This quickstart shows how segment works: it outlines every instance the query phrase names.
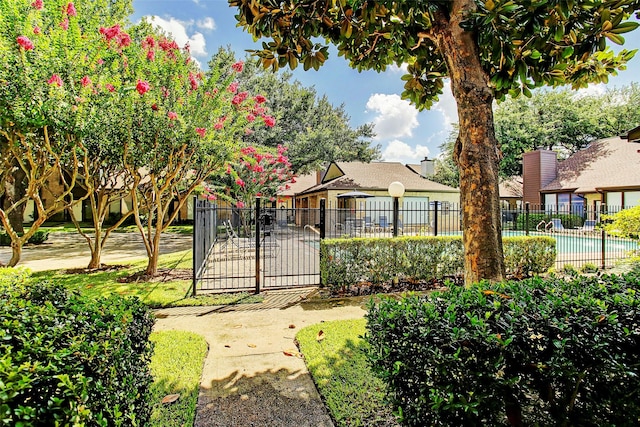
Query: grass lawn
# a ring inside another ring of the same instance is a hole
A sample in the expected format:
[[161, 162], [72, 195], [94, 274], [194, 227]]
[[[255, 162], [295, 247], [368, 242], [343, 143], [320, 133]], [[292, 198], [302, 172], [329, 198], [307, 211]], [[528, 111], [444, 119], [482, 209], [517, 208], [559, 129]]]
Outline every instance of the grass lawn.
[[[179, 280], [171, 280], [168, 275], [166, 280], [158, 279], [152, 282], [127, 282], [122, 280], [138, 272], [143, 271], [147, 263], [146, 259], [128, 263], [123, 263], [124, 268], [108, 271], [99, 271], [87, 273], [67, 274], [57, 270], [34, 272], [31, 276], [36, 280], [46, 280], [61, 283], [69, 289], [76, 290], [90, 298], [115, 294], [126, 296], [137, 296], [145, 303], [151, 307], [186, 306], [195, 306], [261, 302], [264, 297], [251, 295], [245, 293], [200, 295], [194, 298], [190, 297], [192, 286], [191, 279]], [[161, 255], [159, 261], [159, 269], [180, 269], [191, 268], [192, 264], [191, 250]]]
[[[153, 406], [153, 411], [148, 426], [155, 427], [187, 427], [192, 426], [194, 422], [198, 395], [203, 363], [208, 350], [207, 343], [202, 336], [190, 332], [180, 331], [152, 332], [150, 339], [154, 344], [155, 348], [150, 367], [154, 380], [151, 390], [151, 402]], [[180, 394], [179, 399], [173, 403], [161, 404], [163, 397], [171, 394]]]
[[[364, 356], [363, 349], [366, 344], [361, 337], [365, 332], [366, 319], [328, 322], [303, 328], [296, 337], [308, 368], [327, 407], [337, 426], [397, 426], [390, 407], [384, 403], [384, 383], [373, 375]], [[325, 338], [318, 342], [317, 338], [319, 331], [323, 331]]]

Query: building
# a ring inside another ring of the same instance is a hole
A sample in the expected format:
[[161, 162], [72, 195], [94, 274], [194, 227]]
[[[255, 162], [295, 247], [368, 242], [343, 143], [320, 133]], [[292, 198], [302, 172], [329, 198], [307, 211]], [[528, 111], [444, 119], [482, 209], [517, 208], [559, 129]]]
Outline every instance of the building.
[[562, 162], [558, 162], [555, 152], [541, 149], [523, 154], [523, 200], [533, 205], [553, 206], [559, 211], [581, 211], [585, 209], [599, 211], [602, 204], [612, 207], [622, 208], [640, 205], [640, 126], [623, 136], [607, 138], [594, 141], [586, 148], [577, 152]]

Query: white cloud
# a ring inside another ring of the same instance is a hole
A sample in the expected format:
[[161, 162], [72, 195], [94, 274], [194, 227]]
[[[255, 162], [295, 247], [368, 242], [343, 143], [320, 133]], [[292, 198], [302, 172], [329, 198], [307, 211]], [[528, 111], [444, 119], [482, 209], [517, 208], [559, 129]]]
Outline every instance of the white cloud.
[[192, 55], [197, 56], [207, 56], [205, 39], [202, 33], [196, 32], [190, 35], [188, 31], [193, 25], [193, 21], [181, 21], [169, 16], [167, 20], [157, 16], [148, 16], [149, 21], [159, 27], [173, 37], [173, 38], [180, 47], [184, 47], [188, 42]]
[[402, 141], [395, 139], [388, 143], [387, 147], [382, 151], [382, 158], [386, 161], [400, 162], [405, 164], [412, 163], [418, 163], [424, 158], [429, 156], [430, 152], [428, 147], [421, 145], [417, 145], [413, 147]]
[[458, 120], [457, 104], [454, 98], [451, 90], [450, 81], [446, 80], [443, 90], [443, 94], [439, 96], [439, 101], [433, 105], [432, 110], [442, 114], [444, 121], [443, 121], [447, 134], [451, 131], [453, 123], [457, 123], [459, 119]]
[[589, 96], [603, 95], [606, 91], [607, 86], [603, 84], [591, 84], [586, 88], [582, 88], [576, 91], [575, 96], [578, 99], [582, 97]]
[[216, 24], [213, 18], [211, 17], [205, 17], [204, 19], [198, 20], [196, 24], [198, 28], [201, 28], [205, 30], [215, 30], [216, 28]]
[[373, 111], [378, 113], [373, 121], [378, 140], [383, 139], [403, 137], [411, 137], [413, 129], [417, 127], [419, 123], [417, 119], [418, 113], [417, 109], [411, 105], [408, 101], [402, 100], [400, 96], [395, 94], [388, 95], [382, 94], [372, 94], [367, 102], [366, 107], [368, 111]]
[[399, 67], [395, 64], [391, 64], [388, 68], [389, 71], [394, 74], [406, 74], [408, 69], [408, 64], [404, 63]]

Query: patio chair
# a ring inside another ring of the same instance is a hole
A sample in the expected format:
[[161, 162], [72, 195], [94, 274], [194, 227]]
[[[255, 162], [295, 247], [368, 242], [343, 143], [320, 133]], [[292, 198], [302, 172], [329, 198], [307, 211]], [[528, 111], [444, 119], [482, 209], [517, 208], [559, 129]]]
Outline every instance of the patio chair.
[[563, 225], [560, 218], [552, 218], [548, 224], [546, 225], [545, 230], [549, 232], [565, 232], [566, 230]]
[[364, 219], [364, 230], [365, 232], [369, 232], [373, 230], [374, 223], [373, 225], [373, 223], [370, 216], [365, 216]]
[[378, 227], [377, 227], [379, 231], [387, 231], [390, 227], [390, 225], [386, 216], [380, 216], [378, 220]]
[[[230, 244], [236, 249], [242, 251], [255, 251], [256, 245], [255, 238], [240, 238], [235, 231], [230, 221], [223, 221], [227, 235], [227, 240], [224, 245]], [[261, 248], [267, 251], [273, 251], [274, 257], [279, 246], [276, 240], [271, 239], [267, 240], [267, 237], [271, 237], [271, 232], [265, 232], [262, 238], [260, 245]]]
[[596, 231], [595, 229], [596, 221], [597, 220], [585, 220], [585, 221], [582, 227], [578, 227], [578, 230], [583, 233], [592, 233]]

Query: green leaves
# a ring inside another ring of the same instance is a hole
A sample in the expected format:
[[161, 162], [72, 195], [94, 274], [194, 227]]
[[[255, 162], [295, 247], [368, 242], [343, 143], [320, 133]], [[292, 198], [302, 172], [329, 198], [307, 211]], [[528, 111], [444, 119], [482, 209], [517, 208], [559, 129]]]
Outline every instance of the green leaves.
[[506, 417], [524, 425], [558, 425], [571, 418], [571, 424], [624, 425], [640, 416], [637, 381], [640, 370], [637, 359], [640, 355], [640, 302], [637, 291], [639, 276], [631, 274], [626, 276], [606, 276], [565, 280], [551, 277], [496, 284], [482, 283], [466, 288], [451, 286], [448, 290], [424, 296], [411, 295], [401, 298], [385, 298], [368, 306], [366, 339], [370, 345], [367, 355], [373, 370], [389, 386], [389, 396], [404, 425], [501, 425]]

